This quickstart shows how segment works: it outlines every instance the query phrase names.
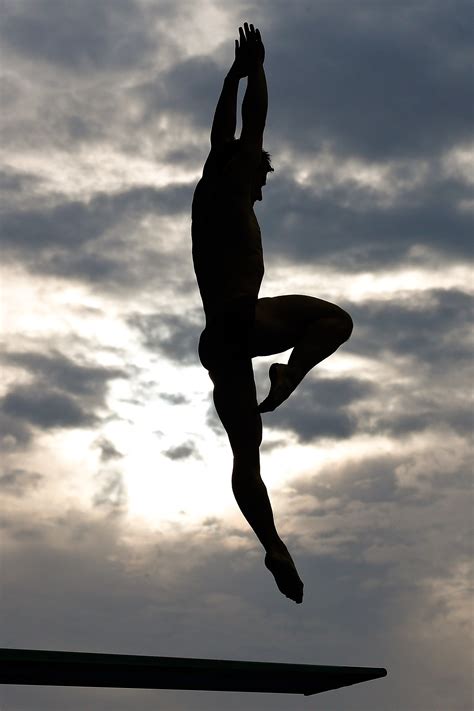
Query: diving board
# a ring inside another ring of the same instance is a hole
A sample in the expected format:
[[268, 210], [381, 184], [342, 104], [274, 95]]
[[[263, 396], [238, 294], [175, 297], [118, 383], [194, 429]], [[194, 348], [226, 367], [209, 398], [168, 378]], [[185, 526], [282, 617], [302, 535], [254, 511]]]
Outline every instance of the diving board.
[[247, 692], [285, 693], [310, 695], [387, 676], [387, 671], [383, 668], [297, 664], [170, 657], [19, 649], [2, 648], [0, 652], [0, 684], [91, 687], [200, 690]]

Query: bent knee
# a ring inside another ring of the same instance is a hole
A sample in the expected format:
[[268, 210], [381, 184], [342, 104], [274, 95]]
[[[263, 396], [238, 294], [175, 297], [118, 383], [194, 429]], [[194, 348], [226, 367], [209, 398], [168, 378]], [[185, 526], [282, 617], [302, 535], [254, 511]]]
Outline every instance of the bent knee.
[[339, 326], [341, 333], [342, 338], [343, 336], [343, 342], [347, 341], [350, 337], [352, 333], [353, 329], [353, 321], [350, 315], [344, 309], [340, 309], [341, 312], [339, 318]]
[[325, 319], [335, 337], [339, 339], [341, 344], [348, 340], [352, 334], [353, 326], [353, 322], [351, 317], [345, 310], [338, 306], [334, 305], [331, 313], [326, 316]]

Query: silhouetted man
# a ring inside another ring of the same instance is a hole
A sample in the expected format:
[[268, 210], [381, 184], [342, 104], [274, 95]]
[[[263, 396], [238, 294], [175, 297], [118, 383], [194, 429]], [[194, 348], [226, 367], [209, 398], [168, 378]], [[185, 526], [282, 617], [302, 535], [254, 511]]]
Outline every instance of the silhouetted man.
[[[263, 66], [265, 53], [259, 30], [244, 22], [244, 30], [239, 27], [240, 43], [235, 39], [235, 60], [226, 78], [216, 110], [211, 133], [211, 150], [194, 193], [192, 209], [192, 234], [194, 267], [206, 318], [206, 326], [199, 340], [199, 356], [214, 385], [213, 398], [217, 413], [228, 435], [233, 454], [232, 486], [238, 505], [266, 551], [265, 564], [272, 573], [281, 592], [295, 602], [302, 603], [303, 585], [288, 549], [278, 535], [267, 490], [260, 476], [259, 448], [262, 440], [261, 413], [275, 410], [293, 391], [312, 368], [335, 351], [352, 333], [352, 320], [346, 312], [334, 304], [305, 295], [292, 295], [258, 299], [258, 295], [264, 272], [261, 234], [253, 207], [255, 201], [261, 200], [267, 173], [272, 171], [268, 153], [262, 149], [268, 102], [266, 80]], [[252, 358], [279, 353], [294, 348], [287, 364], [274, 363], [269, 367], [270, 392], [261, 404], [257, 405]], [[238, 84], [242, 77], [248, 77], [242, 108], [242, 130], [240, 139], [235, 139]]]

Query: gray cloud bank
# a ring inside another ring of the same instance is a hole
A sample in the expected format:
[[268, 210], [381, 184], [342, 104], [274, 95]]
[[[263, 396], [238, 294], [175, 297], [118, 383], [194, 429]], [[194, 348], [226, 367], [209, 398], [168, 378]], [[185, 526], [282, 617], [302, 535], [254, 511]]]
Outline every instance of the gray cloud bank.
[[[412, 247], [422, 247], [421, 260], [431, 258], [454, 261], [472, 258], [471, 239], [472, 214], [460, 205], [470, 200], [471, 190], [464, 175], [447, 174], [442, 162], [448, 150], [465, 147], [472, 140], [473, 110], [470, 86], [471, 3], [458, 1], [454, 7], [434, 2], [402, 4], [396, 7], [340, 3], [306, 7], [289, 20], [280, 3], [272, 4], [267, 68], [270, 100], [267, 139], [277, 170], [261, 210], [269, 251], [294, 263], [311, 261], [354, 271], [376, 270], [416, 262]], [[2, 24], [7, 66], [25, 58], [41, 58], [31, 95], [36, 97], [43, 81], [48, 87], [47, 106], [38, 106], [20, 81], [21, 73], [8, 72], [25, 120], [15, 120], [19, 107], [8, 101], [4, 121], [8, 145], [16, 146], [15, 134], [37, 137], [40, 149], [56, 103], [47, 69], [60, 66], [77, 91], [60, 98], [69, 103], [55, 119], [51, 140], [63, 133], [63, 122], [102, 124], [103, 135], [90, 135], [90, 148], [112, 139], [119, 151], [135, 143], [135, 153], [147, 157], [144, 148], [154, 136], [158, 160], [173, 154], [178, 166], [184, 147], [158, 127], [160, 119], [182, 118], [197, 132], [208, 132], [223, 75], [222, 67], [209, 56], [185, 58], [144, 82], [142, 76], [143, 62], [175, 52], [171, 39], [151, 38], [153, 7], [124, 1], [108, 6], [72, 3], [67, 6], [46, 0], [36, 4], [10, 3]], [[98, 194], [87, 202], [63, 200], [55, 205], [32, 209], [25, 204], [4, 210], [2, 231], [6, 253], [34, 271], [107, 284], [113, 279], [146, 267], [149, 251], [136, 264], [129, 256], [140, 244], [135, 218], [140, 214], [188, 216], [194, 182], [158, 190], [148, 187], [125, 190], [113, 196]], [[426, 166], [425, 177], [386, 205], [369, 187], [356, 186], [351, 180], [335, 183], [330, 171], [308, 186], [298, 185], [284, 170], [278, 171], [278, 152], [291, 150], [293, 164], [310, 159], [317, 164], [321, 150], [328, 148], [340, 160], [359, 158], [393, 168], [395, 181], [410, 181], [408, 162]], [[127, 72], [128, 80], [125, 89], [113, 82], [107, 89], [108, 111], [103, 115], [104, 90], [102, 84], [83, 86], [76, 71]], [[189, 130], [184, 137], [190, 151], [183, 163], [193, 169], [204, 160], [208, 145], [198, 154]], [[69, 151], [87, 144], [87, 131], [67, 133]], [[35, 176], [13, 175], [9, 166], [3, 180], [35, 180]], [[128, 226], [111, 242], [110, 229], [120, 224]], [[138, 107], [132, 120], [125, 108], [127, 103]], [[53, 12], [55, 32], [45, 19]], [[164, 16], [172, 11], [166, 4], [161, 10]], [[165, 245], [158, 236], [157, 249]]]
[[48, 353], [28, 352], [6, 352], [0, 357], [3, 363], [27, 375], [29, 382], [13, 384], [7, 392], [0, 400], [0, 414], [3, 420], [2, 437], [4, 445], [7, 449], [21, 447], [29, 443], [34, 429], [44, 430], [53, 430], [57, 428], [88, 428], [98, 425], [107, 409], [106, 399], [108, 383], [113, 379], [126, 377], [126, 372], [117, 368], [108, 368], [76, 362], [58, 351]]

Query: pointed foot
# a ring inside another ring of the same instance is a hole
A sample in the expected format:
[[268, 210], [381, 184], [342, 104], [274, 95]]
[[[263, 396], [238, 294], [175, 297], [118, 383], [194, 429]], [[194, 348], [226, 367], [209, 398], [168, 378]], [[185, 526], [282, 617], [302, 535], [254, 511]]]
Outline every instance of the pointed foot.
[[260, 404], [258, 407], [259, 412], [261, 413], [274, 411], [280, 404], [286, 400], [296, 387], [296, 383], [292, 373], [288, 366], [284, 364], [275, 363], [270, 366], [269, 375], [271, 385], [269, 394]]
[[304, 585], [299, 576], [290, 554], [286, 550], [286, 553], [275, 554], [271, 553], [267, 553], [265, 557], [265, 565], [269, 571], [273, 574], [275, 581], [281, 593], [298, 604], [301, 604], [303, 599], [303, 591]]

